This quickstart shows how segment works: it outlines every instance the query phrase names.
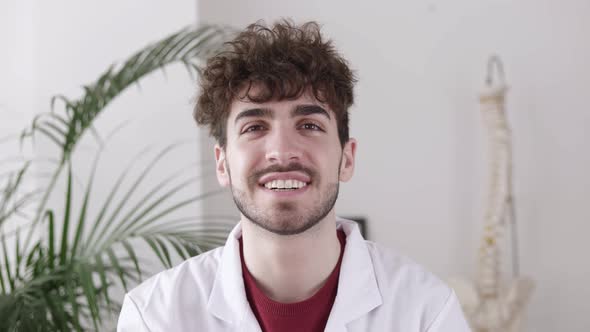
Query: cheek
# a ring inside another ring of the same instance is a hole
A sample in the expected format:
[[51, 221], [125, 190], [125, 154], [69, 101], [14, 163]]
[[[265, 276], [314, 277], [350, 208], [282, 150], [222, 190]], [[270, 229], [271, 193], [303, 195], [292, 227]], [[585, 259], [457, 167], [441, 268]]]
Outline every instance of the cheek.
[[339, 176], [339, 172], [341, 160], [341, 149], [334, 149], [332, 148], [328, 149], [322, 148], [324, 149], [317, 149], [317, 151], [314, 150], [314, 154], [316, 157], [316, 161], [315, 163], [318, 170], [323, 178], [330, 182], [338, 181]]
[[247, 177], [251, 174], [254, 169], [255, 165], [253, 163], [255, 159], [250, 157], [252, 156], [245, 151], [236, 150], [228, 153], [226, 161], [229, 171], [230, 169], [232, 183], [240, 183], [245, 182]]

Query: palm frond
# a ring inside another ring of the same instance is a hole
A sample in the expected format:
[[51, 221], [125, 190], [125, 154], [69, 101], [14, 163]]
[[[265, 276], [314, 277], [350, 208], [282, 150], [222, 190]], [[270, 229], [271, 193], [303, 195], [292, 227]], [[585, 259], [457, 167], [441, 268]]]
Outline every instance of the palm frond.
[[[101, 228], [103, 219], [107, 212], [114, 197], [118, 191], [121, 185], [123, 180], [127, 178], [127, 175], [130, 171], [135, 161], [132, 161], [118, 178], [115, 185], [111, 191], [99, 214], [94, 224], [97, 231], [90, 235], [87, 242], [89, 245], [91, 251], [95, 249], [96, 245], [94, 242], [94, 234], [99, 235], [98, 239], [104, 239], [106, 234], [109, 232], [115, 232], [122, 227], [122, 222], [117, 223], [117, 225], [114, 231], [110, 229], [117, 222], [117, 217], [128, 203], [133, 195], [148, 175], [155, 167], [158, 163], [162, 159], [175, 148], [179, 146], [178, 144], [171, 144], [158, 153], [147, 165], [130, 187], [122, 199], [118, 199], [119, 203], [117, 206], [107, 219], [106, 224]], [[175, 175], [166, 179], [158, 184], [157, 188], [162, 188], [166, 183], [170, 182]], [[150, 193], [144, 197], [138, 202], [144, 202], [150, 198], [152, 194]]]
[[[21, 146], [26, 138], [30, 137], [34, 140], [36, 134], [42, 135], [58, 146], [61, 152], [60, 161], [38, 206], [34, 224], [40, 220], [46, 203], [61, 172], [84, 133], [89, 130], [93, 130], [93, 122], [100, 113], [119, 95], [129, 87], [140, 82], [145, 77], [156, 70], [164, 68], [174, 63], [183, 63], [191, 75], [197, 70], [199, 62], [220, 49], [229, 36], [233, 33], [229, 28], [212, 25], [203, 25], [196, 29], [185, 28], [167, 37], [144, 48], [119, 65], [112, 65], [92, 84], [83, 86], [84, 93], [80, 98], [72, 100], [62, 95], [55, 96], [51, 101], [51, 112], [42, 114], [34, 118], [31, 127], [22, 131], [20, 137]], [[63, 106], [63, 112], [58, 113], [55, 108], [59, 101]], [[28, 247], [32, 234], [28, 233], [24, 245]]]
[[[117, 96], [149, 74], [173, 63], [182, 63], [192, 76], [197, 73], [199, 61], [218, 50], [231, 32], [228, 28], [205, 26], [195, 30], [184, 29], [144, 48], [119, 65], [112, 65], [93, 83], [83, 87], [84, 93], [79, 99], [72, 99], [59, 95], [52, 99], [50, 112], [36, 116], [30, 127], [23, 130], [19, 138], [22, 146], [25, 139], [42, 135], [61, 149], [47, 188], [22, 194], [20, 189], [31, 163], [25, 162], [22, 168], [8, 176], [0, 189], [0, 300], [0, 331], [80, 331], [91, 328], [99, 331], [106, 314], [115, 313], [120, 307], [120, 301], [112, 296], [111, 288], [121, 286], [126, 290], [140, 281], [147, 273], [134, 245], [145, 241], [166, 268], [172, 266], [175, 256], [185, 259], [222, 244], [233, 225], [220, 218], [224, 223], [213, 222], [191, 225], [189, 217], [163, 221], [174, 213], [218, 192], [214, 191], [182, 198], [182, 191], [199, 179], [184, 177], [184, 167], [174, 172], [137, 198], [137, 188], [144, 183], [153, 167], [179, 144], [172, 144], [154, 157], [118, 200], [114, 198], [121, 192], [135, 159], [128, 166], [114, 183], [106, 200], [100, 207], [96, 216], [91, 216], [91, 207], [97, 204], [91, 198], [100, 152], [96, 155], [89, 178], [82, 186], [83, 195], [74, 184], [76, 177], [72, 163], [71, 156], [83, 135], [89, 131], [103, 148], [105, 143], [93, 125], [95, 119]], [[9, 216], [23, 215], [22, 209], [36, 203], [36, 213], [28, 224], [19, 226], [11, 235], [13, 250], [9, 251], [9, 242], [2, 227]], [[65, 172], [66, 188], [63, 198], [64, 205], [59, 214], [45, 206], [57, 181], [63, 177]], [[41, 232], [46, 234], [34, 240], [33, 234]], [[130, 201], [136, 198], [139, 203], [131, 206]], [[21, 232], [25, 227], [28, 233], [21, 238]], [[79, 205], [73, 198], [82, 197]]]
[[[42, 115], [34, 119], [31, 130], [25, 132], [25, 137], [39, 133], [43, 135], [61, 148], [63, 164], [67, 160], [80, 138], [91, 126], [94, 120], [110, 102], [130, 86], [138, 83], [140, 79], [158, 69], [162, 70], [168, 65], [179, 62], [184, 64], [192, 75], [204, 57], [219, 49], [227, 38], [229, 30], [210, 25], [205, 25], [195, 30], [186, 28], [142, 49], [120, 65], [112, 65], [92, 84], [83, 86], [84, 94], [79, 99], [73, 100], [61, 95], [52, 98], [52, 113]], [[57, 101], [62, 101], [64, 109], [64, 114], [55, 113], [54, 108]]]
[[14, 202], [14, 198], [15, 198], [21, 185], [25, 178], [25, 175], [31, 166], [31, 162], [27, 160], [23, 165], [16, 173], [12, 173], [4, 185], [0, 193], [0, 229], [4, 222], [11, 216], [24, 204], [32, 197], [26, 195], [25, 198], [21, 198], [20, 202]]

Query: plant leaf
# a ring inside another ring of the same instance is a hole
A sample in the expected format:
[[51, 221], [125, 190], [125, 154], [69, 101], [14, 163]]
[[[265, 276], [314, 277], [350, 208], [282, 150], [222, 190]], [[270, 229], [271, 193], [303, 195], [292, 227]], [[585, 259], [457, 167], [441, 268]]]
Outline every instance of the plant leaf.
[[72, 259], [78, 254], [78, 248], [79, 242], [83, 235], [85, 223], [86, 223], [86, 213], [88, 205], [90, 195], [98, 163], [100, 152], [99, 152], [96, 157], [93, 163], [92, 170], [87, 184], [82, 206], [78, 220], [76, 232], [73, 246], [70, 252]]
[[55, 234], [54, 215], [53, 211], [49, 210], [46, 213], [47, 218], [49, 219], [48, 228], [48, 264], [49, 270], [53, 270], [54, 268], [55, 248], [55, 242], [54, 238]]
[[115, 269], [119, 277], [119, 279], [126, 293], [128, 290], [127, 281], [125, 276], [126, 274], [122, 267], [120, 265], [118, 259], [115, 254], [113, 250], [109, 247], [106, 251], [112, 265]]
[[122, 240], [121, 242], [135, 266], [136, 272], [140, 280], [142, 279], [142, 272], [139, 266], [139, 263], [137, 257], [133, 248], [129, 243], [127, 240]]
[[8, 286], [10, 286], [10, 291], [14, 290], [15, 286], [15, 282], [11, 272], [10, 263], [10, 261], [8, 257], [8, 251], [6, 245], [6, 240], [4, 234], [2, 234], [1, 238], [3, 251], [4, 259], [4, 263], [5, 271], [8, 283]]
[[71, 194], [72, 188], [72, 174], [71, 163], [68, 164], [67, 187], [65, 202], [66, 204], [64, 214], [65, 212], [62, 233], [60, 255], [60, 265], [64, 265], [66, 262], [68, 254], [68, 241], [69, 243], [68, 232], [69, 228], [72, 196]]

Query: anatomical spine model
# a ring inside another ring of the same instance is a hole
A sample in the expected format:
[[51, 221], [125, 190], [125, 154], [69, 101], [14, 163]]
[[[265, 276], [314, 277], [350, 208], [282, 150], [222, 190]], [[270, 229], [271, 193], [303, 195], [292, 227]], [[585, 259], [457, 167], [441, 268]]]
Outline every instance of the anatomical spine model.
[[[482, 241], [478, 253], [478, 264], [476, 280], [454, 279], [450, 281], [459, 298], [467, 318], [474, 332], [518, 332], [522, 330], [521, 323], [525, 309], [534, 287], [533, 281], [529, 278], [518, 276], [517, 250], [516, 246], [514, 200], [512, 193], [512, 161], [511, 134], [507, 121], [504, 104], [507, 88], [504, 82], [501, 62], [493, 55], [488, 62], [488, 76], [485, 90], [480, 96], [481, 111], [487, 130], [490, 156], [489, 163], [490, 180], [484, 222]], [[502, 236], [508, 226], [512, 226], [513, 244], [513, 277], [509, 278], [503, 277], [501, 259]], [[492, 83], [492, 69], [495, 64], [500, 76], [500, 82]]]

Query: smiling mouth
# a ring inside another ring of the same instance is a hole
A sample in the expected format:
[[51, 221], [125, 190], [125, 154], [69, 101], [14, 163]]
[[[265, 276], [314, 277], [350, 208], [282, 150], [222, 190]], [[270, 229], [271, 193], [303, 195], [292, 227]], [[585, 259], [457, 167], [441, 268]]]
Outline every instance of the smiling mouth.
[[305, 187], [310, 183], [308, 183], [293, 179], [289, 179], [285, 180], [276, 180], [270, 181], [264, 184], [261, 184], [261, 186], [273, 191], [294, 191]]

